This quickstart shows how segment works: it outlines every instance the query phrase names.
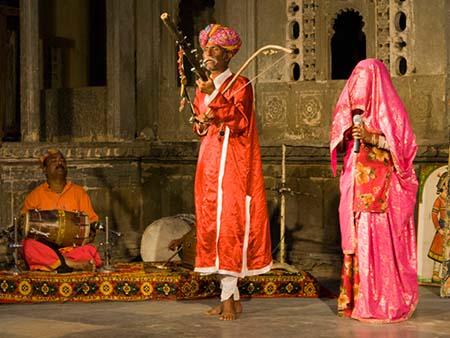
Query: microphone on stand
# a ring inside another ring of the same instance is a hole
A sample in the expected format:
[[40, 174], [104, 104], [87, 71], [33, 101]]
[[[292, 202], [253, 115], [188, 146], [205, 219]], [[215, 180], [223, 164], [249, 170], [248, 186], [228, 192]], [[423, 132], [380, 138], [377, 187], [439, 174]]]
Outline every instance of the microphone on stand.
[[[362, 122], [362, 120], [361, 115], [357, 114], [353, 116], [353, 124], [356, 126], [361, 126]], [[357, 140], [355, 137], [354, 144], [354, 151], [355, 153], [359, 153], [360, 151], [360, 146], [361, 142], [359, 138]]]

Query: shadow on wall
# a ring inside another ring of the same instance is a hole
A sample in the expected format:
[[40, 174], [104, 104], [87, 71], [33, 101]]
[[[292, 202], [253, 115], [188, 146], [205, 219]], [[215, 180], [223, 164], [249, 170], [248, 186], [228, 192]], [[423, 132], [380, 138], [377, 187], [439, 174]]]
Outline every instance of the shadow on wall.
[[[142, 232], [141, 228], [141, 223], [139, 215], [142, 214], [142, 194], [138, 185], [136, 188], [139, 192], [128, 191], [117, 191], [120, 187], [113, 185], [113, 180], [109, 179], [105, 172], [105, 168], [93, 168], [93, 175], [99, 182], [99, 186], [107, 191], [107, 197], [101, 202], [105, 213], [109, 218], [109, 223], [110, 229], [119, 231], [123, 233], [123, 237], [118, 240], [116, 249], [114, 251], [122, 258], [126, 257], [130, 260], [134, 260], [139, 254], [140, 241]], [[136, 219], [138, 221], [132, 221]]]
[[[269, 203], [269, 210], [270, 212], [269, 217], [270, 225], [270, 229], [272, 248], [272, 255], [273, 259], [279, 261], [280, 259], [280, 244], [282, 239], [280, 236], [281, 232], [280, 225], [280, 207], [278, 204], [274, 205], [270, 202]], [[284, 237], [285, 245], [285, 261], [290, 264], [292, 264], [289, 253], [292, 252], [295, 232], [302, 230], [301, 224], [297, 223], [292, 227], [285, 226], [285, 233]]]

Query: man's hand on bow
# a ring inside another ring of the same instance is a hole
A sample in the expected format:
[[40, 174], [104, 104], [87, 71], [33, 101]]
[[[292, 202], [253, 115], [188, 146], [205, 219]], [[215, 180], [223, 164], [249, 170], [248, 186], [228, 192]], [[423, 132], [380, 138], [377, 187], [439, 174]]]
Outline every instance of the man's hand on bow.
[[196, 83], [200, 91], [203, 93], [210, 95], [214, 92], [215, 88], [215, 86], [213, 81], [210, 77], [207, 81], [203, 81], [202, 79], [197, 79]]

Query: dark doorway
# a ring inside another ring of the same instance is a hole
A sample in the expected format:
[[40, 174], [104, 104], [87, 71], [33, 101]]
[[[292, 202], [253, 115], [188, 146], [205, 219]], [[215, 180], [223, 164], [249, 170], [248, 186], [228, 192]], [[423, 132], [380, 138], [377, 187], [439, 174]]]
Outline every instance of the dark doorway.
[[342, 12], [338, 15], [333, 26], [335, 33], [331, 40], [332, 70], [331, 74], [333, 79], [347, 79], [358, 62], [366, 58], [366, 40], [364, 32], [362, 30], [364, 23], [362, 16], [357, 12], [351, 9]]
[[91, 0], [89, 12], [90, 20], [90, 42], [89, 65], [89, 86], [106, 86], [106, 4], [105, 0]]
[[[202, 54], [198, 39], [199, 32], [211, 23], [215, 23], [214, 12], [215, 0], [180, 0], [179, 6], [178, 27], [187, 38], [188, 41], [197, 49], [200, 56]], [[184, 59], [184, 67], [187, 80], [187, 84], [192, 86], [195, 85], [195, 74], [190, 70], [192, 66]]]
[[43, 81], [44, 89], [79, 88], [91, 86], [106, 86], [106, 0], [71, 1], [49, 0], [39, 0], [40, 12], [40, 36], [43, 46], [42, 56], [43, 60]]

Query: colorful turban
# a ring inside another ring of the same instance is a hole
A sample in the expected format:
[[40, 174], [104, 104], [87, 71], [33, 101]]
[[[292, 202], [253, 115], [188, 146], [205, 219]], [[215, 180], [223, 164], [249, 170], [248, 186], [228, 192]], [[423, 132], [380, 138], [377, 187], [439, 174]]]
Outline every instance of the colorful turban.
[[56, 148], [50, 148], [46, 150], [45, 150], [41, 157], [40, 158], [40, 163], [43, 168], [45, 164], [45, 162], [49, 157], [59, 153], [64, 157], [60, 150], [59, 150]]
[[216, 45], [221, 47], [225, 49], [230, 52], [234, 56], [239, 50], [241, 46], [242, 42], [239, 35], [236, 31], [231, 28], [223, 26], [219, 24], [209, 24], [206, 28], [201, 31], [199, 36], [200, 46], [203, 48], [207, 46], [211, 46]]

